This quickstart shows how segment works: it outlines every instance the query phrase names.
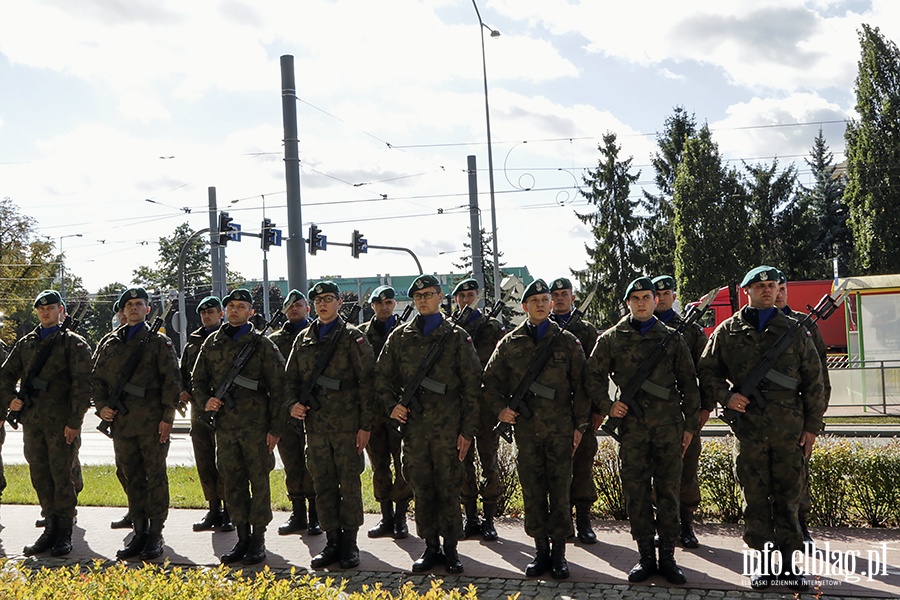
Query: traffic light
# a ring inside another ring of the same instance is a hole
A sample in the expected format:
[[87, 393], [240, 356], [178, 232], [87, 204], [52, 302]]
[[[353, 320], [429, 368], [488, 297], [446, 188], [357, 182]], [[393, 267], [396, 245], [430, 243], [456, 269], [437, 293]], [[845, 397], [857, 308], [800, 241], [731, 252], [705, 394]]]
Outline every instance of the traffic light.
[[321, 234], [321, 229], [317, 227], [315, 223], [311, 223], [309, 227], [308, 237], [309, 249], [309, 255], [315, 255], [318, 250], [327, 251], [327, 236]]
[[367, 241], [358, 230], [354, 230], [351, 247], [351, 251], [353, 258], [359, 258], [359, 254], [367, 253], [368, 245]]
[[218, 235], [219, 234], [218, 242], [220, 246], [226, 246], [229, 239], [232, 227], [233, 218], [231, 218], [227, 212], [221, 211], [219, 215]]
[[271, 246], [280, 246], [281, 242], [280, 235], [280, 230], [275, 228], [275, 224], [268, 218], [264, 218], [262, 222], [261, 231], [261, 246], [264, 251], [268, 251]]

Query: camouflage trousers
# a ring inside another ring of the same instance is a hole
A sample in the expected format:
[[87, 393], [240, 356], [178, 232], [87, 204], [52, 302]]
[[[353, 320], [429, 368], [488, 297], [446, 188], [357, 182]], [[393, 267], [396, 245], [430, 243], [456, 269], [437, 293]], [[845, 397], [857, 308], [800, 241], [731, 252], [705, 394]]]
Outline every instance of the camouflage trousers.
[[412, 500], [413, 493], [402, 472], [401, 465], [401, 450], [402, 442], [401, 438], [390, 426], [388, 421], [384, 421], [377, 424], [373, 429], [366, 450], [373, 469], [373, 491], [375, 499], [378, 503], [390, 501], [396, 503]]
[[0, 495], [5, 489], [7, 484], [4, 472], [3, 464], [2, 459], [2, 447], [5, 440], [5, 427], [0, 423]]
[[265, 429], [245, 429], [233, 431], [222, 430], [221, 425], [216, 433], [218, 470], [224, 480], [225, 496], [233, 522], [237, 525], [249, 524], [253, 526], [266, 526], [272, 521], [271, 496], [269, 476], [275, 465], [274, 455], [267, 450]]
[[39, 500], [43, 517], [54, 516], [69, 518], [74, 517], [77, 499], [73, 476], [73, 468], [77, 445], [66, 443], [63, 424], [48, 425], [50, 424], [29, 423], [23, 425], [23, 436], [24, 454], [29, 466], [31, 481]]
[[462, 538], [462, 517], [459, 507], [459, 496], [463, 474], [463, 467], [458, 457], [457, 442], [457, 433], [453, 431], [422, 428], [418, 431], [407, 428], [403, 438], [402, 455], [402, 471], [414, 493], [417, 534], [422, 539], [441, 535], [446, 539], [457, 540]]
[[686, 513], [691, 515], [696, 511], [700, 504], [701, 500], [701, 495], [698, 476], [699, 460], [702, 448], [701, 437], [699, 433], [694, 435], [684, 455], [681, 479], [680, 498], [680, 510], [682, 514]]
[[598, 442], [596, 434], [593, 429], [589, 429], [583, 436], [573, 458], [573, 475], [570, 493], [570, 501], [572, 505], [584, 504], [593, 505], [598, 497], [593, 475], [594, 460], [598, 449]]
[[211, 502], [224, 500], [224, 479], [220, 476], [216, 462], [216, 445], [215, 432], [199, 420], [199, 413], [195, 419], [194, 410], [192, 410], [190, 435], [195, 461], [202, 490], [206, 501]]
[[803, 450], [797, 443], [784, 442], [776, 443], [759, 441], [744, 437], [737, 440], [734, 447], [735, 473], [744, 495], [743, 509], [744, 525], [743, 541], [752, 549], [762, 550], [767, 542], [773, 543], [784, 552], [803, 550], [802, 536], [799, 524], [798, 513], [803, 475]]
[[307, 434], [307, 457], [315, 488], [316, 498], [316, 506], [322, 528], [326, 531], [341, 529], [358, 529], [363, 523], [363, 506], [360, 476], [365, 466], [365, 458], [356, 450], [356, 433], [318, 434]]
[[288, 497], [292, 501], [300, 501], [306, 499], [313, 500], [316, 496], [312, 476], [307, 466], [306, 451], [306, 437], [304, 431], [288, 425], [284, 430], [283, 434], [278, 443], [277, 448], [284, 467], [285, 480]]
[[[676, 542], [680, 531], [679, 502], [679, 490], [682, 467], [681, 453], [683, 430], [683, 425], [679, 423], [653, 427], [646, 427], [634, 422], [630, 423], [626, 421], [621, 429], [621, 444], [619, 449], [620, 469], [624, 496], [633, 539], [639, 541], [652, 540], [657, 531], [661, 541]], [[656, 506], [656, 518], [654, 518], [654, 497]]]
[[808, 514], [812, 507], [809, 485], [809, 457], [804, 456], [802, 474], [801, 493], [799, 503], [799, 514]]
[[524, 509], [524, 525], [526, 534], [533, 538], [566, 538], [574, 533], [571, 516], [570, 491], [572, 476], [572, 436], [535, 437], [517, 435], [517, 468], [522, 490]]
[[164, 521], [167, 517], [169, 502], [169, 492], [166, 465], [166, 460], [170, 442], [160, 443], [159, 434], [154, 432], [153, 434], [130, 436], [115, 434], [113, 440], [116, 465], [121, 471], [126, 483], [124, 488], [128, 499], [128, 514], [134, 519], [145, 518]]
[[[500, 497], [502, 492], [499, 474], [498, 458], [499, 442], [499, 434], [493, 432], [493, 422], [490, 428], [484, 429], [476, 435], [464, 461], [464, 480], [461, 490], [460, 501], [464, 504], [468, 502], [477, 502], [480, 493], [483, 503], [496, 503]], [[481, 475], [480, 482], [477, 476], [475, 463], [476, 453], [481, 469]]]

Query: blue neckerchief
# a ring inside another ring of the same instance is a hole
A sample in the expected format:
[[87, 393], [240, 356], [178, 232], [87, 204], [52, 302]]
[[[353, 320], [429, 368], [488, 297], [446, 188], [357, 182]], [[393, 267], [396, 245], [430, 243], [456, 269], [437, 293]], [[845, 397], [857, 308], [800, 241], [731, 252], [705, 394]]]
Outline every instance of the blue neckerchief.
[[126, 324], [126, 338], [125, 336], [126, 341], [130, 340], [139, 330], [144, 328], [144, 322], [131, 326]]
[[309, 318], [304, 318], [304, 319], [295, 323], [289, 322], [285, 323], [284, 327], [285, 331], [292, 335], [300, 332], [307, 328], [310, 324]]
[[759, 322], [757, 327], [759, 332], [763, 331], [770, 320], [775, 316], [777, 308], [773, 307], [768, 309], [761, 309], [757, 310]]
[[251, 332], [253, 328], [251, 323], [248, 322], [241, 326], [237, 328], [236, 327], [231, 335], [233, 340], [237, 340], [244, 335]]
[[649, 319], [645, 321], [640, 321], [629, 316], [628, 321], [629, 325], [643, 337], [652, 329], [658, 320], [654, 315]]
[[467, 321], [466, 324], [467, 325], [473, 322], [478, 319], [481, 315], [482, 314], [479, 309], [474, 309]]
[[664, 324], [668, 324], [674, 317], [676, 313], [675, 313], [675, 309], [671, 308], [662, 312], [656, 312], [655, 316], [659, 318]]
[[384, 329], [385, 335], [389, 334], [396, 325], [397, 316], [392, 314], [389, 319], [383, 322]]
[[565, 313], [555, 313], [551, 316], [560, 324], [564, 324], [568, 322], [572, 315], [572, 311]]
[[211, 334], [215, 332], [221, 327], [222, 323], [221, 322], [215, 326], [211, 328], [204, 328], [207, 335]]
[[537, 343], [545, 336], [549, 329], [551, 320], [547, 319], [537, 325], [533, 325], [529, 320], [526, 324], [526, 330], [535, 343]]
[[791, 308], [787, 305], [785, 305], [781, 310], [785, 315], [790, 316], [792, 313], [793, 312]]
[[439, 312], [432, 315], [422, 316], [423, 330], [423, 335], [427, 336], [428, 335], [439, 327], [443, 321], [443, 315]]
[[53, 327], [47, 328], [40, 327], [40, 337], [42, 341], [44, 340], [59, 329], [59, 325], [54, 325]]
[[326, 324], [326, 323], [319, 322], [318, 327], [318, 340], [321, 340], [327, 336], [335, 327], [339, 322], [337, 317], [330, 322]]

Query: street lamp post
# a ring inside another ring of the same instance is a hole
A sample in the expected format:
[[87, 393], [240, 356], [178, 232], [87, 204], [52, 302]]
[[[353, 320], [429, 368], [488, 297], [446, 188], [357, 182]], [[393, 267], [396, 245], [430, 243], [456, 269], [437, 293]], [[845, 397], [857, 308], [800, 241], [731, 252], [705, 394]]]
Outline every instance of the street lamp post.
[[65, 284], [65, 270], [63, 248], [62, 240], [71, 237], [82, 237], [83, 234], [79, 233], [77, 234], [73, 234], [61, 236], [59, 239], [60, 263], [60, 296], [63, 301], [66, 301]]
[[[486, 58], [484, 40], [484, 29], [488, 30], [492, 38], [500, 37], [500, 32], [487, 26], [482, 20], [476, 1], [472, 0], [479, 23], [481, 38], [481, 45], [483, 64], [483, 74], [485, 105], [487, 141], [490, 203], [492, 236], [493, 266], [493, 277], [494, 301], [500, 300], [500, 285], [499, 262], [495, 197], [490, 119], [490, 114], [488, 94], [488, 84], [486, 68]], [[480, 230], [477, 237], [480, 244]]]

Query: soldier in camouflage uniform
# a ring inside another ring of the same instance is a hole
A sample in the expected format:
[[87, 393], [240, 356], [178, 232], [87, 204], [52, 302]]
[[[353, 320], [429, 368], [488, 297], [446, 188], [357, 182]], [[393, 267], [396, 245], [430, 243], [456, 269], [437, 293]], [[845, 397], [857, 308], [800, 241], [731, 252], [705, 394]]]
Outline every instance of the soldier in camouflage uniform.
[[[295, 339], [286, 369], [286, 394], [291, 418], [303, 420], [308, 442], [308, 462], [315, 486], [317, 507], [328, 539], [325, 548], [312, 559], [311, 567], [317, 569], [340, 561], [341, 568], [351, 568], [359, 565], [358, 530], [363, 522], [363, 508], [360, 476], [365, 466], [363, 452], [377, 419], [380, 407], [371, 391], [374, 381], [374, 353], [366, 337], [358, 328], [343, 321], [339, 314], [342, 303], [338, 286], [332, 281], [317, 282], [309, 292], [309, 298], [315, 305], [318, 319]], [[311, 398], [302, 391], [322, 367]]]
[[[596, 432], [602, 423], [602, 417], [597, 406], [591, 405], [591, 420], [592, 428], [589, 435], [584, 435], [573, 457], [573, 473], [570, 500], [575, 509], [575, 531], [578, 540], [585, 544], [594, 544], [598, 541], [591, 525], [591, 508], [598, 498], [593, 475], [593, 466], [598, 447]], [[562, 327], [568, 321], [572, 314], [576, 297], [573, 291], [573, 285], [569, 279], [560, 277], [552, 281], [550, 285], [553, 308], [550, 318]], [[585, 357], [589, 356], [596, 342], [598, 334], [596, 328], [589, 322], [581, 320], [568, 330], [580, 340]]]
[[[679, 534], [679, 488], [683, 456], [699, 426], [698, 418], [700, 399], [694, 363], [685, 339], [679, 335], [669, 341], [665, 356], [652, 370], [634, 399], [644, 411], [642, 416], [620, 400], [611, 401], [607, 392], [610, 377], [621, 391], [638, 373], [642, 363], [664, 339], [674, 332], [653, 315], [658, 301], [650, 278], [640, 277], [629, 283], [624, 298], [630, 313], [600, 336], [587, 364], [586, 387], [599, 397], [601, 408], [613, 418], [623, 419], [618, 429], [620, 437], [620, 471], [632, 536], [637, 543], [641, 559], [627, 575], [631, 582], [644, 581], [658, 570], [670, 583], [683, 584], [686, 580], [674, 557], [674, 546]], [[657, 565], [653, 536], [659, 534], [659, 561]], [[653, 510], [653, 494], [656, 500], [656, 519]]]
[[215, 433], [199, 420], [206, 408], [192, 397], [191, 373], [202, 344], [208, 336], [218, 330], [222, 323], [224, 313], [220, 299], [215, 296], [207, 296], [197, 305], [197, 312], [201, 320], [201, 326], [190, 334], [181, 356], [180, 371], [184, 390], [180, 399], [181, 404], [190, 404], [191, 416], [191, 428], [190, 435], [200, 482], [205, 498], [209, 504], [209, 510], [203, 518], [192, 526], [193, 531], [207, 531], [215, 529], [226, 532], [235, 530], [227, 508], [223, 503], [224, 497], [224, 481], [217, 468], [216, 461]]
[[[464, 537], [468, 538], [477, 534], [487, 541], [496, 541], [497, 533], [493, 521], [502, 491], [498, 464], [499, 434], [493, 431], [496, 421], [496, 414], [487, 404], [482, 402], [480, 412], [480, 425], [473, 449], [467, 454], [465, 462], [465, 476], [461, 492], [461, 501], [465, 510]], [[480, 286], [476, 280], [470, 278], [459, 282], [453, 291], [453, 297], [457, 305], [457, 312], [469, 305], [473, 310], [472, 316], [462, 326], [472, 338], [483, 369], [500, 339], [507, 333], [502, 323], [481, 313], [477, 307]], [[479, 493], [482, 497], [484, 520], [479, 520], [477, 504]], [[481, 469], [481, 482], [476, 476], [475, 460], [476, 450]]]
[[[793, 552], [803, 550], [803, 544], [798, 517], [804, 457], [811, 453], [817, 434], [822, 430], [825, 405], [820, 359], [808, 332], [801, 328], [796, 331], [794, 342], [779, 358], [758, 388], [766, 400], [765, 406], [739, 393], [733, 392], [729, 382], [737, 386], [756, 366], [762, 357], [787, 330], [791, 319], [775, 307], [779, 276], [777, 269], [764, 265], [748, 271], [741, 284], [750, 304], [716, 327], [697, 366], [703, 393], [741, 414], [736, 428], [735, 471], [744, 495], [744, 541], [751, 549], [764, 551], [760, 570], [750, 578], [753, 589], [767, 589], [778, 574], [771, 573], [770, 552], [773, 548], [780, 551], [784, 565], [790, 565]], [[801, 574], [787, 579], [793, 590], [801, 591], [809, 587]]]
[[225, 498], [238, 533], [238, 541], [232, 549], [221, 556], [221, 563], [230, 564], [241, 560], [245, 564], [256, 564], [266, 559], [265, 530], [272, 517], [269, 475], [275, 464], [273, 453], [287, 419], [278, 397], [284, 390], [284, 359], [273, 342], [264, 337], [258, 340], [255, 350], [228, 392], [236, 403], [233, 409], [226, 404], [226, 399], [214, 396], [217, 387], [226, 377], [241, 350], [263, 333], [254, 330], [249, 320], [253, 313], [251, 293], [245, 289], [236, 289], [223, 299], [227, 322], [204, 341], [192, 372], [193, 392], [196, 401], [215, 414], [212, 420], [216, 425], [217, 465], [225, 483]]
[[[824, 399], [826, 412], [829, 404], [832, 390], [827, 363], [827, 348], [820, 330], [815, 322], [811, 320], [805, 326], [815, 347], [821, 362], [824, 391]], [[813, 541], [808, 529], [807, 517], [812, 505], [809, 490], [809, 456], [805, 456], [801, 494], [798, 517], [802, 535], [805, 543], [811, 544]], [[779, 270], [779, 284], [774, 306], [788, 316], [801, 321], [807, 314], [792, 310], [788, 303], [788, 289], [786, 275]]]
[[[585, 432], [589, 431], [589, 401], [582, 385], [585, 357], [579, 339], [569, 332], [560, 332], [560, 327], [549, 318], [552, 309], [551, 290], [542, 279], [536, 279], [524, 290], [521, 305], [528, 318], [501, 339], [489, 360], [484, 373], [484, 400], [501, 421], [515, 426], [515, 438], [518, 449], [517, 466], [524, 504], [526, 533], [535, 540], [536, 556], [525, 570], [526, 576], [540, 576], [549, 568], [554, 579], [563, 579], [569, 576], [565, 552], [565, 539], [573, 533], [570, 498], [573, 456]], [[531, 367], [536, 354], [545, 348], [552, 343], [553, 355], [538, 375], [532, 388], [538, 390], [524, 399], [533, 414], [529, 419], [521, 418], [508, 404], [510, 397]]]
[[[117, 467], [121, 468], [125, 480], [130, 514], [134, 523], [134, 535], [129, 543], [116, 553], [118, 558], [131, 558], [139, 555], [144, 560], [157, 559], [163, 552], [162, 530], [168, 513], [169, 495], [166, 462], [176, 407], [182, 390], [177, 358], [171, 341], [164, 334], [151, 332], [145, 321], [150, 310], [148, 293], [140, 287], [124, 291], [119, 300], [128, 321], [98, 349], [91, 377], [94, 404], [101, 419], [110, 423]], [[127, 362], [136, 351], [142, 354], [124, 389], [123, 400], [128, 412], [118, 411], [111, 406], [111, 392], [117, 385]]]
[[[0, 371], [0, 405], [12, 411], [20, 411], [20, 421], [23, 427], [24, 453], [29, 466], [32, 484], [38, 496], [45, 522], [44, 532], [33, 545], [25, 547], [24, 554], [29, 556], [49, 551], [54, 556], [67, 555], [72, 549], [71, 538], [77, 498], [72, 472], [82, 423], [90, 398], [90, 350], [84, 338], [71, 331], [58, 333], [60, 318], [64, 311], [59, 294], [53, 290], [46, 290], [36, 297], [34, 304], [40, 325], [17, 342]], [[26, 382], [30, 370], [39, 353], [47, 344], [54, 344], [42, 369]], [[17, 382], [30, 393], [33, 405], [25, 410], [23, 400], [15, 397]]]
[[[5, 439], [5, 428], [0, 424], [0, 498], [7, 485], [4, 470], [2, 459], [2, 449]], [[5, 343], [0, 340], [0, 365], [3, 365], [8, 355], [8, 348]]]
[[[298, 428], [285, 426], [277, 446], [284, 468], [286, 489], [292, 505], [292, 511], [287, 521], [278, 527], [278, 535], [288, 535], [306, 529], [309, 534], [318, 535], [322, 533], [315, 501], [315, 492], [311, 475], [307, 466], [305, 434], [302, 427]], [[292, 346], [299, 333], [308, 327], [310, 307], [305, 295], [297, 289], [291, 289], [283, 303], [283, 307], [287, 320], [281, 328], [268, 336], [273, 341], [287, 362]], [[307, 500], [309, 507], [307, 516]]]
[[[368, 530], [367, 537], [374, 538], [391, 536], [395, 539], [408, 538], [407, 512], [413, 493], [402, 473], [401, 462], [401, 438], [391, 426], [386, 411], [379, 410], [376, 423], [373, 429], [366, 450], [373, 469], [373, 488], [374, 496], [381, 506], [382, 517], [374, 527]], [[394, 287], [380, 286], [373, 291], [369, 299], [370, 304], [375, 314], [370, 321], [361, 325], [360, 329], [367, 337], [377, 358], [390, 334], [399, 324], [399, 318], [393, 314], [396, 304]], [[393, 473], [391, 466], [393, 461]]]
[[[700, 547], [692, 526], [695, 512], [699, 506], [701, 497], [698, 474], [699, 462], [702, 447], [700, 434], [715, 407], [715, 401], [701, 396], [701, 406], [699, 414], [699, 428], [697, 434], [692, 437], [691, 442], [684, 455], [680, 489], [679, 505], [681, 530], [679, 540], [684, 548], [694, 549]], [[654, 278], [652, 282], [657, 295], [658, 303], [654, 314], [663, 324], [676, 329], [683, 321], [682, 317], [673, 307], [677, 296], [675, 279], [670, 276], [665, 275]], [[703, 329], [697, 323], [683, 330], [682, 334], [687, 344], [696, 367], [708, 339]]]
[[[376, 387], [379, 399], [391, 414], [391, 418], [403, 423], [403, 443], [402, 466], [404, 474], [414, 493], [417, 534], [426, 541], [426, 551], [412, 566], [413, 572], [424, 572], [443, 562], [450, 574], [463, 572], [456, 545], [462, 534], [462, 520], [459, 508], [459, 496], [464, 472], [463, 461], [479, 428], [480, 363], [470, 337], [462, 329], [447, 322], [439, 309], [444, 296], [439, 282], [433, 275], [421, 275], [413, 283], [407, 294], [414, 300], [419, 316], [395, 330], [387, 340], [376, 364]], [[432, 368], [418, 393], [424, 411], [418, 412], [403, 406], [398, 402], [405, 388], [418, 370], [423, 358], [438, 340], [445, 342], [438, 363]]]

